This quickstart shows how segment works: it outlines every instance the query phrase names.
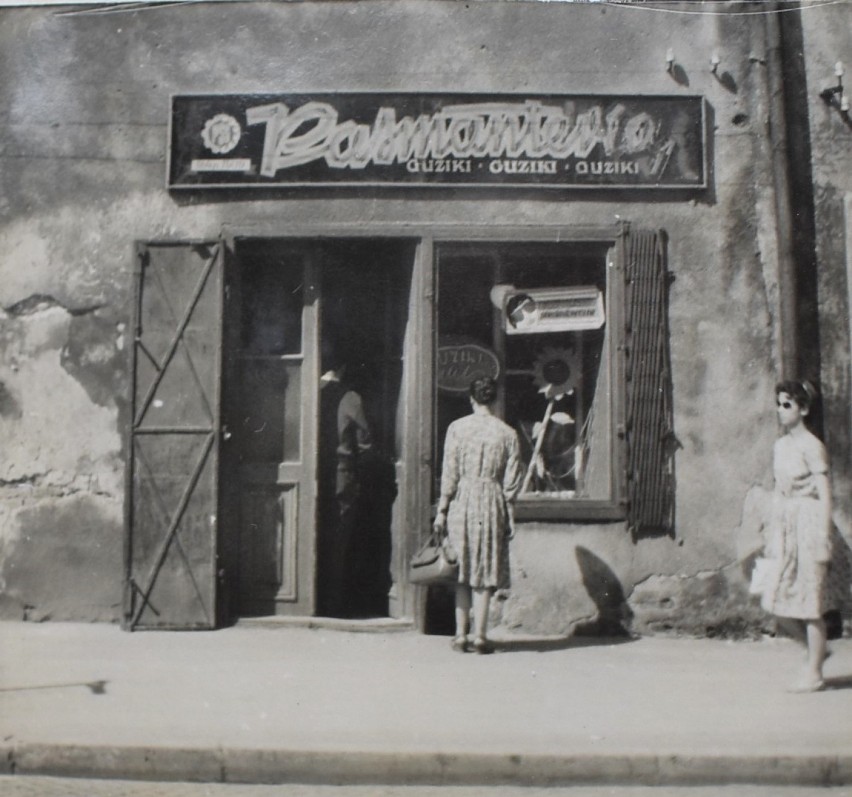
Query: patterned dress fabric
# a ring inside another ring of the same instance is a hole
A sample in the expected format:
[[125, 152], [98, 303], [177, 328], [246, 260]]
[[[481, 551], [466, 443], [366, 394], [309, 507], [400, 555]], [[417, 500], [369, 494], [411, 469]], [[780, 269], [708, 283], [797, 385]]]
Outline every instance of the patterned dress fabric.
[[511, 532], [511, 518], [508, 504], [515, 496], [520, 486], [522, 472], [517, 435], [513, 429], [494, 416], [472, 414], [453, 422], [447, 430], [441, 485], [441, 495], [448, 499], [447, 530], [450, 543], [459, 556], [459, 582], [475, 588], [507, 589], [510, 585], [508, 538]]
[[[829, 610], [844, 608], [848, 600], [849, 582], [847, 546], [836, 528], [827, 529], [823, 519], [814, 477], [829, 472], [825, 447], [815, 436], [808, 432], [797, 436], [785, 435], [776, 441], [773, 452], [775, 489], [765, 551], [765, 556], [772, 564], [771, 573], [761, 599], [762, 608], [778, 616], [807, 620], [818, 619]], [[829, 562], [828, 573], [824, 575], [821, 566]]]

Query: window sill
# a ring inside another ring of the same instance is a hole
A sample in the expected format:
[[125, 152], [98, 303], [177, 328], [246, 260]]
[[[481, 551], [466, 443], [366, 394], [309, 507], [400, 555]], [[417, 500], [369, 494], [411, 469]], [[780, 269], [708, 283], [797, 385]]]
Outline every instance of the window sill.
[[551, 498], [537, 497], [520, 499], [514, 504], [514, 516], [517, 521], [552, 520], [562, 520], [572, 522], [618, 521], [626, 519], [626, 508], [612, 501], [600, 500], [567, 500], [556, 497]]

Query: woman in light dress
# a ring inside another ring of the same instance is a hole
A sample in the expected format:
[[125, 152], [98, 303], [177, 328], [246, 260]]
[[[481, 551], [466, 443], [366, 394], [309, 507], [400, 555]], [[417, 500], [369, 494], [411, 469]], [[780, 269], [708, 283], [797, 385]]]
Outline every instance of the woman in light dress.
[[[519, 490], [522, 472], [517, 435], [514, 430], [493, 414], [492, 407], [497, 395], [495, 379], [484, 377], [472, 381], [469, 392], [472, 413], [451, 423], [446, 434], [440, 496], [434, 529], [439, 536], [446, 535], [459, 560], [459, 575], [455, 590], [456, 635], [452, 641], [453, 649], [463, 652], [491, 653], [494, 646], [486, 636], [490, 602], [495, 591], [508, 588], [510, 584], [509, 561], [509, 541], [512, 531], [511, 503]], [[471, 606], [474, 614], [474, 630], [470, 636], [470, 622]]]
[[768, 566], [761, 596], [761, 605], [769, 612], [777, 616], [793, 637], [805, 645], [807, 652], [805, 667], [790, 690], [804, 693], [824, 689], [823, 666], [826, 655], [826, 624], [823, 616], [829, 611], [838, 608], [843, 586], [839, 577], [843, 567], [833, 551], [834, 533], [832, 519], [832, 499], [826, 451], [822, 442], [805, 427], [805, 420], [816, 397], [816, 390], [811, 384], [784, 380], [776, 386], [777, 415], [785, 433], [774, 443], [773, 466], [775, 481], [771, 518], [764, 553]]

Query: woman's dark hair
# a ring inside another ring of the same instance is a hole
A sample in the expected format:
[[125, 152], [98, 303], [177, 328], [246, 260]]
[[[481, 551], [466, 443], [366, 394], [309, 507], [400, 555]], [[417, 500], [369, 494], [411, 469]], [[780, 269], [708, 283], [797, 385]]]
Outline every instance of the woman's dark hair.
[[480, 405], [489, 405], [493, 403], [497, 396], [497, 385], [495, 380], [491, 377], [480, 377], [472, 381], [469, 388], [469, 393], [474, 402]]
[[776, 396], [784, 393], [791, 397], [798, 405], [802, 409], [809, 411], [817, 398], [817, 392], [815, 387], [809, 382], [805, 382], [790, 380], [785, 380], [778, 383], [775, 388], [775, 392]]

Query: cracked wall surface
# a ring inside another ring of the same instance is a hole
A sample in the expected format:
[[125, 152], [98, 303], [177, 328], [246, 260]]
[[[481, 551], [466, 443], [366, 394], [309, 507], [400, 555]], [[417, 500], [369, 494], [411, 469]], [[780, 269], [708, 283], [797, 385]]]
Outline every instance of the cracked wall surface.
[[[43, 294], [20, 300], [0, 316], [0, 344], [4, 354], [0, 367], [3, 400], [0, 415], [0, 591], [0, 617], [31, 619], [115, 619], [120, 593], [114, 574], [121, 570], [123, 467], [116, 398], [121, 392], [123, 376], [115, 361], [120, 352], [115, 324], [97, 317], [101, 310], [76, 316]], [[86, 369], [86, 378], [79, 379], [68, 365], [87, 361], [98, 362], [101, 368]], [[92, 401], [92, 390], [98, 390], [102, 401]]]
[[[772, 388], [776, 377], [778, 281], [774, 184], [767, 133], [766, 43], [763, 26], [754, 17], [643, 15], [603, 4], [366, 2], [199, 4], [108, 14], [59, 15], [45, 9], [0, 9], [0, 100], [8, 114], [0, 124], [0, 308], [0, 612], [4, 617], [118, 619], [121, 590], [125, 446], [135, 240], [215, 240], [223, 230], [288, 229], [300, 225], [496, 225], [606, 227], [618, 218], [668, 233], [672, 285], [669, 310], [678, 456], [675, 536], [633, 539], [621, 524], [524, 523], [512, 545], [514, 588], [500, 608], [501, 622], [512, 628], [540, 632], [682, 629], [702, 633], [748, 615], [742, 570], [737, 564], [738, 532], [749, 491], [767, 481], [775, 427]], [[164, 189], [171, 93], [320, 91], [442, 91], [547, 94], [697, 94], [707, 98], [710, 189], [695, 195], [619, 193], [486, 195], [372, 192], [368, 196], [313, 192], [260, 197], [245, 192], [173, 197]], [[687, 84], [674, 82], [649, 41], [683, 41], [677, 52]], [[716, 49], [728, 78], [720, 81], [707, 70], [705, 55]]]

